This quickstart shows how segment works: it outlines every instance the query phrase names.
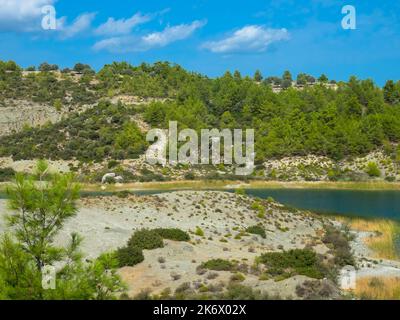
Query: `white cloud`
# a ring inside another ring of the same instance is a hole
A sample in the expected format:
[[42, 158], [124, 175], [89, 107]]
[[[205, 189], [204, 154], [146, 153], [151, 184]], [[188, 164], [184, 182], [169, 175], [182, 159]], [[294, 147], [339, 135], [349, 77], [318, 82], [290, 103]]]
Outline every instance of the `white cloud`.
[[117, 20], [111, 17], [105, 23], [100, 25], [95, 31], [96, 34], [101, 35], [125, 35], [130, 33], [135, 26], [146, 23], [152, 19], [152, 16], [148, 14], [143, 16], [141, 13], [136, 13], [131, 17], [127, 19], [123, 19]]
[[65, 39], [73, 37], [78, 34], [84, 31], [89, 29], [93, 20], [95, 17], [96, 13], [85, 13], [80, 15], [69, 25], [66, 24], [66, 18], [64, 17], [58, 20], [57, 21], [57, 29], [60, 33], [61, 38]]
[[145, 43], [151, 47], [161, 46], [165, 46], [172, 42], [179, 41], [177, 40], [182, 40], [188, 37], [196, 30], [204, 26], [207, 23], [204, 21], [195, 21], [190, 24], [183, 24], [171, 27], [169, 26], [162, 31], [153, 33], [147, 35], [142, 38]]
[[57, 0], [0, 0], [0, 31], [33, 31], [39, 29], [41, 25], [42, 11], [42, 7], [48, 5], [53, 5]]
[[204, 43], [202, 47], [216, 53], [224, 53], [247, 52], [262, 52], [266, 50], [271, 43], [289, 39], [289, 32], [285, 29], [273, 29], [258, 25], [249, 25], [251, 26], [246, 26], [236, 31], [224, 39], [216, 41], [211, 41]]
[[198, 29], [202, 27], [206, 24], [206, 21], [199, 21], [195, 20], [190, 24], [183, 24], [170, 27], [171, 26], [166, 27], [163, 31], [151, 33], [140, 37], [131, 36], [115, 37], [102, 40], [96, 43], [93, 48], [96, 50], [107, 50], [111, 52], [131, 52], [146, 51], [155, 48], [164, 47], [171, 43], [188, 38]]

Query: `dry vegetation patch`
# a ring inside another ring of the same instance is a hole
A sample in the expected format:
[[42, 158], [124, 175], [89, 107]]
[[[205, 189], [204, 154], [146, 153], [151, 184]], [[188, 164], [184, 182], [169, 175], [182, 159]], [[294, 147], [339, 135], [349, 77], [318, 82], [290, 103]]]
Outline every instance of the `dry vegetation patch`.
[[355, 292], [354, 292], [356, 296], [362, 299], [375, 300], [396, 300], [400, 299], [400, 277], [365, 277], [357, 280]]

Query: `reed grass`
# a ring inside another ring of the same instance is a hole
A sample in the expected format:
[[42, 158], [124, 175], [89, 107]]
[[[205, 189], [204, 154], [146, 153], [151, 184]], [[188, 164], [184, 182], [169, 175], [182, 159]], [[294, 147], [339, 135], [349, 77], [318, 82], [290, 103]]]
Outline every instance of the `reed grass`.
[[358, 297], [362, 299], [371, 300], [400, 300], [400, 277], [364, 277], [357, 280], [355, 289], [354, 294]]

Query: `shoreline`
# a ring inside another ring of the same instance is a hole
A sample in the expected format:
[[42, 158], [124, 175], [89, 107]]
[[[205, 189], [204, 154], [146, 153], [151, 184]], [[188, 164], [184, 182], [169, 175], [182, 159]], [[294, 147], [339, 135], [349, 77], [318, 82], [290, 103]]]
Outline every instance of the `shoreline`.
[[197, 190], [216, 189], [218, 190], [242, 188], [247, 189], [319, 189], [334, 190], [357, 190], [374, 191], [387, 190], [400, 191], [400, 183], [387, 182], [383, 181], [359, 182], [331, 182], [325, 181], [305, 182], [258, 181], [251, 181], [247, 182], [239, 181], [209, 180], [211, 181], [197, 180], [184, 180], [180, 181], [154, 182], [139, 182], [111, 185], [107, 185], [105, 190], [102, 190], [102, 185], [98, 184], [82, 184], [82, 191], [140, 191], [163, 190]]
[[[182, 180], [178, 181], [166, 181], [144, 182], [137, 182], [117, 184], [112, 185], [90, 184], [81, 183], [83, 192], [101, 192], [128, 191], [177, 190], [205, 190], [210, 189], [221, 190], [242, 188], [247, 189], [309, 189], [332, 190], [349, 190], [372, 191], [400, 191], [400, 182], [395, 182], [377, 181], [357, 182], [353, 181], [345, 182], [317, 181], [250, 181], [246, 182], [238, 180]], [[0, 192], [5, 192], [6, 188], [11, 182], [4, 182], [0, 184]], [[104, 190], [102, 187], [106, 187]]]

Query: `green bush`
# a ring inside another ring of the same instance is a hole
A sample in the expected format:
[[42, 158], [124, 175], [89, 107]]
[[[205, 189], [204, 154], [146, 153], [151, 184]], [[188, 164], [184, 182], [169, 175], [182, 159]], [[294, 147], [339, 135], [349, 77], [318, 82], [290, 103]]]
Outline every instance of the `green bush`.
[[202, 237], [204, 236], [204, 232], [200, 227], [196, 227], [195, 234], [198, 236]]
[[370, 177], [380, 177], [381, 173], [376, 163], [374, 162], [369, 162], [367, 166], [366, 174], [367, 173]]
[[11, 168], [5, 168], [1, 169], [0, 167], [0, 182], [9, 181], [13, 179], [15, 175], [15, 171]]
[[256, 225], [257, 226], [252, 226], [247, 228], [246, 231], [247, 232], [252, 234], [256, 234], [261, 236], [261, 237], [265, 239], [266, 238], [266, 234], [265, 230], [262, 226]]
[[108, 169], [110, 169], [114, 168], [119, 165], [119, 162], [115, 160], [110, 160], [107, 165]]
[[162, 228], [154, 229], [154, 231], [160, 235], [163, 239], [166, 239], [176, 241], [189, 241], [190, 239], [190, 237], [188, 233], [179, 229], [175, 228], [168, 228], [170, 229]]
[[239, 187], [241, 188], [238, 188], [235, 190], [235, 194], [240, 195], [246, 195], [246, 191], [243, 187]]
[[184, 178], [186, 179], [184, 180], [195, 180], [196, 177], [194, 173], [192, 172], [188, 172], [190, 173], [185, 174]]
[[[227, 288], [226, 292], [222, 293], [221, 299], [230, 300], [266, 300], [270, 299], [270, 298], [267, 293], [263, 293], [259, 290], [256, 290], [249, 286], [245, 286], [237, 283], [231, 283]], [[278, 297], [274, 297], [277, 298], [278, 300]]]
[[128, 246], [131, 247], [138, 247], [138, 248], [150, 250], [164, 247], [163, 240], [161, 236], [154, 230], [152, 230], [142, 229], [135, 232], [131, 237], [128, 242]]
[[273, 276], [286, 278], [297, 274], [319, 279], [323, 278], [322, 268], [315, 252], [308, 249], [296, 249], [283, 252], [272, 252], [263, 254], [256, 260], [259, 262], [264, 264], [267, 268], [267, 273]]
[[134, 246], [127, 246], [125, 247], [119, 248], [116, 252], [116, 257], [118, 261], [119, 267], [129, 266], [133, 266], [145, 260], [143, 254], [142, 249], [139, 248]]
[[200, 265], [200, 268], [205, 269], [207, 269], [217, 271], [230, 271], [234, 270], [235, 264], [227, 260], [221, 259], [213, 259], [205, 262]]

